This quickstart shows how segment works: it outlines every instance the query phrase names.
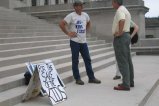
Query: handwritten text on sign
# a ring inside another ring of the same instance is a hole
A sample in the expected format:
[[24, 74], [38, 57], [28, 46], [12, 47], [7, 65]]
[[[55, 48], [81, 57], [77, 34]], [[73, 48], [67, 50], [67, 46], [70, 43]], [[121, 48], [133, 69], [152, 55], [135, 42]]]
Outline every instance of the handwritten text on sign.
[[41, 84], [44, 90], [46, 90], [47, 93], [53, 105], [63, 101], [67, 99], [67, 96], [64, 89], [59, 82], [58, 77], [58, 75], [54, 66], [53, 63], [40, 63], [42, 64], [38, 64], [37, 67], [39, 72], [39, 76], [41, 81]]

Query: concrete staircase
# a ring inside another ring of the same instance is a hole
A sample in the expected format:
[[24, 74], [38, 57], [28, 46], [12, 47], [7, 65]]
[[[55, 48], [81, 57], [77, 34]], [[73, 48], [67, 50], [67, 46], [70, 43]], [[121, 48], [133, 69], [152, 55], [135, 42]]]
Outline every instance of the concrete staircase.
[[[69, 82], [73, 81], [72, 73], [71, 68], [71, 55], [69, 45], [69, 40], [67, 36], [62, 32], [57, 25], [47, 23], [46, 21], [32, 17], [24, 13], [3, 8], [0, 7], [0, 106], [12, 106], [20, 102], [26, 90], [26, 86], [24, 84], [24, 73], [27, 69], [25, 65], [26, 62], [30, 62], [35, 63], [41, 62], [46, 59], [51, 59], [53, 62], [57, 70], [65, 84], [69, 83]], [[99, 71], [113, 64], [114, 64], [114, 54], [112, 44], [107, 43], [103, 40], [98, 40], [94, 37], [88, 37], [88, 42], [94, 71]], [[83, 61], [80, 56], [79, 66], [81, 75], [82, 76], [86, 75], [84, 66]]]
[[136, 55], [159, 55], [159, 38], [147, 38], [145, 39], [140, 39], [138, 44], [133, 47], [132, 46], [132, 51], [134, 51], [138, 54]]

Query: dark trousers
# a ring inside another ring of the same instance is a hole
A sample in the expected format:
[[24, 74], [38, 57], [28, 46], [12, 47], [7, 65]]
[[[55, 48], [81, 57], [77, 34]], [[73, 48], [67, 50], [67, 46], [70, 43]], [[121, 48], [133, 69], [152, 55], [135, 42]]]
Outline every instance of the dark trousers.
[[130, 84], [134, 84], [134, 70], [132, 61], [131, 57], [130, 46], [130, 40], [131, 42], [130, 34], [128, 33], [124, 33], [124, 34], [118, 37], [115, 37], [114, 40], [113, 44], [114, 46], [115, 54], [117, 62], [119, 68], [119, 72], [120, 71], [123, 78], [122, 80], [123, 82], [122, 84], [127, 87], [130, 87]]
[[87, 74], [89, 79], [94, 79], [95, 77], [94, 78], [94, 73], [92, 69], [91, 60], [89, 53], [89, 49], [88, 48], [87, 43], [78, 43], [71, 40], [70, 39], [70, 44], [72, 56], [72, 67], [73, 75], [76, 80], [80, 79], [79, 68], [78, 69], [79, 59], [79, 53], [81, 53], [81, 55], [84, 61], [86, 69]]

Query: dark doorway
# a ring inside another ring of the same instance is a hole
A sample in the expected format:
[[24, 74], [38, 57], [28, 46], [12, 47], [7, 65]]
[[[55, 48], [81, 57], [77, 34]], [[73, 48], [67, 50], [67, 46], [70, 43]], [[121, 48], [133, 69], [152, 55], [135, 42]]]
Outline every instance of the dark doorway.
[[67, 2], [68, 4], [68, 0], [64, 0], [65, 5]]
[[59, 4], [59, 0], [55, 0], [55, 4]]
[[32, 0], [32, 6], [36, 6], [37, 3], [36, 0]]
[[49, 0], [45, 0], [44, 3], [44, 5], [49, 5]]

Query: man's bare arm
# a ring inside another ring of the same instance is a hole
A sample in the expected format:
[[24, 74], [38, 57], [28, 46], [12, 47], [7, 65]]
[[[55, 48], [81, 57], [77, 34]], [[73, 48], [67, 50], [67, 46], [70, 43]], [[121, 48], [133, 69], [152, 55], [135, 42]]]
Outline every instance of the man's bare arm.
[[67, 31], [66, 27], [67, 23], [65, 20], [62, 20], [59, 24], [60, 27], [63, 32], [70, 37], [76, 37], [76, 32], [71, 32]]
[[133, 24], [134, 30], [132, 34], [131, 33], [131, 38], [137, 33], [139, 29], [138, 24], [137, 26], [134, 22]]
[[119, 29], [118, 36], [121, 36], [123, 34], [123, 30], [125, 22], [125, 20], [123, 19], [119, 21]]
[[86, 31], [88, 32], [89, 31], [91, 26], [91, 22], [89, 21], [88, 20], [86, 27]]
[[67, 35], [68, 35], [68, 31], [66, 29], [66, 24], [67, 24], [65, 20], [62, 20], [59, 24], [60, 27], [63, 32]]

